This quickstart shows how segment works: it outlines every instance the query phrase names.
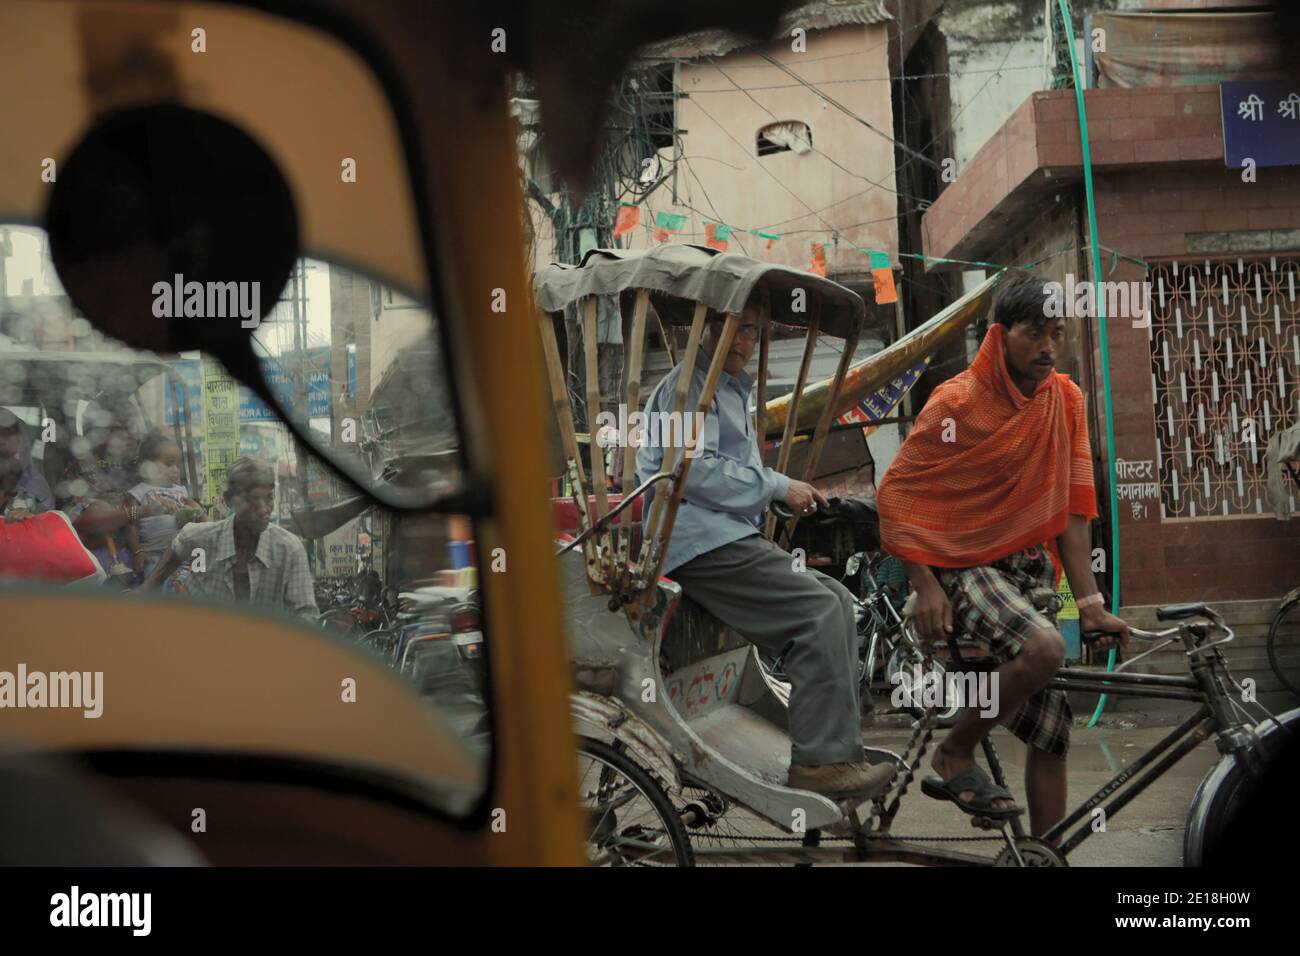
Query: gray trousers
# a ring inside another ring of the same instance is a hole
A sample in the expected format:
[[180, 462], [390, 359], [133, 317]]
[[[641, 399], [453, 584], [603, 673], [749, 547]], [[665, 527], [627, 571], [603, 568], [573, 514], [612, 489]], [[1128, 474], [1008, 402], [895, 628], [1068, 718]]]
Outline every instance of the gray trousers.
[[853, 596], [841, 583], [811, 568], [796, 572], [792, 555], [757, 533], [702, 554], [671, 571], [669, 576], [682, 586], [684, 593], [734, 630], [770, 654], [784, 654], [784, 670], [790, 682], [789, 723], [792, 742], [791, 764], [809, 765], [863, 760], [858, 689], [858, 643]]

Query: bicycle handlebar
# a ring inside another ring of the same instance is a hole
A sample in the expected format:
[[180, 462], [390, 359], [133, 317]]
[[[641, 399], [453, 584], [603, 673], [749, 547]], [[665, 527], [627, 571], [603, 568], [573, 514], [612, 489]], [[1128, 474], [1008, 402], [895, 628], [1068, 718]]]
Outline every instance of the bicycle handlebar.
[[[1173, 643], [1176, 635], [1180, 633], [1182, 626], [1177, 626], [1160, 631], [1150, 631], [1130, 625], [1129, 630], [1131, 635], [1143, 640], [1161, 641], [1162, 642], [1125, 661], [1115, 668], [1115, 672], [1121, 671], [1145, 657]], [[1230, 642], [1235, 639], [1235, 631], [1218, 621], [1213, 621], [1217, 626], [1224, 631], [1226, 636], [1210, 643], [1196, 646], [1193, 650], [1185, 652], [1186, 656], [1202, 653], [1214, 647]], [[1085, 640], [1112, 635], [1114, 632], [1086, 631], [1081, 636]]]

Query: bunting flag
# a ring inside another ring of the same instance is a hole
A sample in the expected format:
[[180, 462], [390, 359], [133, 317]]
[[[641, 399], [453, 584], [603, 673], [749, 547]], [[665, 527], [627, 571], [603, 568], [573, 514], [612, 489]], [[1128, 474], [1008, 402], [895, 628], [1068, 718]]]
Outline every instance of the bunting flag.
[[633, 230], [640, 223], [640, 206], [621, 202], [617, 215], [613, 236], [617, 238]]
[[813, 255], [813, 259], [806, 270], [812, 273], [824, 277], [827, 275], [827, 264], [825, 254], [825, 244], [820, 242], [811, 243]]
[[654, 238], [656, 242], [661, 244], [669, 241], [671, 237], [670, 233], [667, 229], [660, 227], [656, 227], [654, 231]]
[[706, 245], [711, 248], [726, 252], [729, 244], [725, 241], [730, 234], [730, 227], [716, 223], [706, 221], [705, 226]]
[[680, 232], [687, 222], [687, 215], [661, 211], [656, 214], [655, 225], [661, 229], [671, 232]]
[[897, 295], [893, 274], [888, 254], [880, 251], [870, 250], [868, 254], [874, 283], [874, 295], [876, 304], [885, 304], [897, 302]]
[[875, 431], [877, 426], [872, 424], [890, 416], [926, 369], [930, 361], [930, 356], [926, 356], [922, 360], [885, 386], [870, 394], [857, 405], [835, 420], [840, 424], [864, 423], [863, 433], [865, 438]]

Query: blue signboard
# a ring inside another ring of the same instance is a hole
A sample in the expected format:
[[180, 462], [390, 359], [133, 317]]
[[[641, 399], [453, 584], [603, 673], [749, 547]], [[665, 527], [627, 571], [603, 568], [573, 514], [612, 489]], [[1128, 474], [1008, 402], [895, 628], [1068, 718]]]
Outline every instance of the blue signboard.
[[1220, 83], [1225, 160], [1226, 167], [1241, 169], [1244, 160], [1252, 160], [1256, 166], [1277, 166], [1300, 165], [1300, 82], [1246, 81]]
[[[311, 418], [329, 418], [331, 414], [330, 359], [328, 347], [307, 351], [305, 364], [310, 368], [308, 383], [309, 414]], [[294, 396], [294, 384], [282, 362], [283, 359], [262, 359], [263, 374], [273, 393], [286, 409], [292, 412]], [[191, 414], [196, 422], [202, 409], [200, 361], [179, 359], [169, 363], [183, 383], [188, 394]], [[279, 422], [281, 418], [248, 389], [240, 387], [240, 422]], [[172, 389], [167, 387], [165, 401], [165, 420], [169, 426], [176, 420]]]
[[[307, 391], [309, 418], [329, 418], [331, 409], [330, 380], [330, 359], [328, 347], [305, 352], [305, 359], [301, 364], [288, 358], [289, 365], [283, 364], [281, 360], [262, 359], [263, 375], [273, 394], [285, 409], [292, 412], [294, 401], [294, 383], [289, 374], [305, 366], [308, 373]], [[242, 391], [240, 414], [241, 422], [262, 421], [279, 421], [280, 417], [247, 389]]]

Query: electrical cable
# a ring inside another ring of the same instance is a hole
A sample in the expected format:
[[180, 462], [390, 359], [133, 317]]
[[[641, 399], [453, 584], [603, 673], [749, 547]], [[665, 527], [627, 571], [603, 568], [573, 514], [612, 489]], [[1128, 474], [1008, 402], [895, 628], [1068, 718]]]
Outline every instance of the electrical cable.
[[788, 67], [766, 53], [761, 53], [760, 56], [795, 79], [822, 98], [826, 102], [868, 129], [892, 143], [903, 152], [923, 161], [937, 170], [941, 170], [940, 165], [907, 145], [896, 140], [891, 136], [883, 132], [830, 95], [821, 90], [815, 85], [805, 80]]
[[[816, 153], [844, 172], [869, 183], [874, 187], [882, 189], [915, 202], [926, 200], [910, 195], [906, 195], [893, 188], [876, 181], [867, 176], [849, 169], [819, 148], [811, 143], [810, 138], [809, 146], [812, 152]], [[714, 61], [712, 57], [707, 57], [713, 67], [739, 91], [743, 93], [772, 119], [779, 122], [778, 117], [765, 106], [747, 89], [743, 88]]]
[[[1030, 65], [984, 69], [975, 69], [934, 73], [910, 73], [899, 76], [893, 75], [816, 81], [818, 86], [839, 85], [843, 84], [873, 82], [896, 82], [919, 79], [950, 77], [960, 77], [1023, 70], [1040, 70], [1044, 69], [1039, 63]], [[790, 83], [745, 87], [752, 91], [796, 89], [806, 85], [802, 83]], [[689, 94], [728, 92], [727, 88], [709, 89], [692, 89]]]

